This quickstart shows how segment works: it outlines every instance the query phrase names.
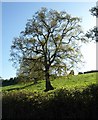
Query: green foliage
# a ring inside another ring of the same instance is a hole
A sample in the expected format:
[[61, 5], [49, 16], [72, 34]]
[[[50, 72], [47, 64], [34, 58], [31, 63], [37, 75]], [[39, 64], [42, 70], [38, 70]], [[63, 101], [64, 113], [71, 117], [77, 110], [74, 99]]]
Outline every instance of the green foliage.
[[17, 84], [19, 82], [19, 78], [17, 77], [13, 77], [15, 78], [5, 79], [7, 80], [2, 79], [2, 86], [6, 86], [13, 85]]
[[[86, 33], [86, 37], [90, 39], [90, 38], [95, 41], [98, 42], [98, 26], [96, 26], [91, 29]], [[91, 15], [95, 16], [97, 19], [96, 20], [97, 22], [98, 16], [98, 6], [95, 6], [90, 9]], [[98, 3], [97, 2], [97, 4], [98, 4]]]
[[15, 119], [13, 120], [22, 119], [26, 120], [31, 119], [38, 120], [42, 119], [46, 119], [46, 118], [50, 120], [55, 119], [65, 120], [73, 119], [77, 120], [77, 119], [81, 120], [88, 119], [92, 119], [97, 120], [98, 110], [98, 85], [94, 84], [96, 83], [96, 73], [91, 73], [89, 74], [83, 74], [74, 76], [70, 76], [69, 78], [64, 77], [66, 76], [59, 77], [53, 80], [51, 80], [52, 83], [56, 89], [51, 91], [45, 92], [43, 91], [45, 87], [44, 80], [38, 81], [38, 83], [36, 85], [32, 83], [34, 82], [23, 83], [19, 83], [15, 85], [6, 86], [2, 88], [3, 100], [2, 102], [3, 106], [3, 120], [10, 119]]
[[44, 74], [43, 65], [41, 61], [40, 60], [36, 60], [36, 59], [32, 61], [30, 60], [23, 60], [20, 65], [19, 70], [18, 68], [17, 73], [18, 77], [22, 79], [22, 81], [25, 80], [26, 77], [28, 82], [29, 81], [31, 80], [35, 82], [36, 84], [38, 80], [44, 79]]
[[[98, 17], [98, 6], [94, 6], [96, 7], [92, 7], [90, 10], [91, 14], [94, 16]], [[97, 1], [97, 3], [98, 3], [98, 2]]]
[[[86, 42], [83, 32], [81, 28], [80, 22], [81, 22], [80, 18], [76, 17], [74, 17], [70, 15], [64, 11], [50, 10], [49, 10], [45, 8], [41, 8], [41, 10], [37, 11], [33, 16], [32, 18], [28, 20], [26, 25], [25, 30], [20, 33], [19, 37], [14, 38], [11, 48], [11, 60], [14, 61], [12, 62], [20, 65], [25, 61], [26, 65], [28, 62], [29, 64], [29, 70], [31, 66], [32, 68], [32, 64], [34, 60], [39, 62], [40, 60], [43, 66], [44, 74], [46, 81], [46, 91], [53, 89], [53, 88], [49, 80], [49, 75], [52, 68], [52, 74], [54, 71], [58, 71], [58, 74], [62, 75], [62, 71], [65, 75], [66, 70], [68, 69], [77, 67], [78, 64], [77, 63], [81, 62], [81, 58], [82, 56], [80, 50], [81, 45], [79, 44]], [[23, 67], [26, 71], [26, 75], [28, 71], [28, 69], [27, 68], [26, 70], [24, 63], [24, 67]], [[35, 72], [34, 64], [32, 70]], [[53, 69], [53, 66], [55, 66], [55, 69]], [[31, 61], [31, 65], [29, 62]], [[34, 77], [35, 75], [35, 74], [34, 72]], [[37, 77], [39, 76], [38, 74]]]
[[8, 119], [14, 119], [16, 120], [20, 118], [21, 119], [31, 119], [38, 120], [47, 118], [48, 119], [60, 119], [62, 120], [67, 119], [65, 120], [73, 119], [77, 119], [81, 120], [86, 119], [95, 119], [97, 120], [98, 108], [98, 86], [93, 84], [87, 87], [85, 87], [81, 92], [79, 89], [69, 90], [65, 89], [67, 88], [58, 89], [51, 91], [47, 92], [47, 93], [35, 91], [31, 92], [27, 90], [14, 91], [6, 92], [8, 91], [3, 92], [3, 120]]

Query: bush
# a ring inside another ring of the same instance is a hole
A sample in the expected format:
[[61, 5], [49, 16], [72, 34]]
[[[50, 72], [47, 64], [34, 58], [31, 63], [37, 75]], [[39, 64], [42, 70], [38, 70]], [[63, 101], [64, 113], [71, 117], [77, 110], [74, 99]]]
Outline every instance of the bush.
[[5, 79], [7, 80], [2, 80], [2, 86], [7, 86], [17, 84], [19, 81], [18, 77], [13, 77], [15, 78]]
[[26, 90], [15, 91], [5, 92], [3, 94], [3, 119], [1, 120], [11, 120], [11, 119], [15, 120], [22, 119], [27, 120], [31, 119], [38, 120], [45, 119], [50, 120], [54, 119], [53, 120], [59, 119], [57, 120], [71, 120], [69, 119], [75, 120], [79, 119], [80, 120], [89, 119], [96, 120], [98, 119], [97, 114], [98, 116], [98, 86], [96, 85], [92, 85], [90, 86], [89, 86], [85, 89], [83, 91], [77, 90], [79, 89], [69, 90], [65, 89], [65, 88], [53, 90], [46, 93], [42, 92], [42, 93], [36, 91], [32, 92], [30, 92]]

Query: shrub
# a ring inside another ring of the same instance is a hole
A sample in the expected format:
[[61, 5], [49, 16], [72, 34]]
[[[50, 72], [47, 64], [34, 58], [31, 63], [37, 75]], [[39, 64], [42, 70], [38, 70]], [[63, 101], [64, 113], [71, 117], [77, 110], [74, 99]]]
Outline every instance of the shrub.
[[96, 85], [91, 85], [81, 91], [77, 89], [69, 90], [65, 89], [65, 88], [53, 90], [46, 93], [42, 92], [38, 92], [36, 91], [32, 92], [25, 90], [5, 92], [3, 92], [3, 120], [8, 120], [12, 119], [16, 120], [20, 119], [29, 120], [27, 119], [42, 120], [40, 119], [54, 120], [58, 119], [63, 120], [68, 120], [70, 119], [75, 120], [79, 119], [80, 120], [89, 119], [96, 120], [98, 119], [97, 114], [98, 116], [98, 86]]

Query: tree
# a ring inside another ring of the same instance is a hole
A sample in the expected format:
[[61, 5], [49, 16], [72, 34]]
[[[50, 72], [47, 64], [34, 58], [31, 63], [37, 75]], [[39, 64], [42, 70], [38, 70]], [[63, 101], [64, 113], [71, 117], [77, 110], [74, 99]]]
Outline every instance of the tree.
[[67, 73], [67, 71], [66, 64], [60, 64], [60, 60], [59, 62], [57, 62], [51, 66], [50, 71], [50, 73], [55, 75], [56, 76], [60, 76], [68, 74]]
[[[97, 24], [98, 20], [98, 1], [96, 5], [96, 6], [91, 8], [90, 10], [91, 14], [92, 15], [96, 17], [96, 26], [88, 31], [86, 34], [86, 37], [90, 38], [95, 41], [96, 41], [96, 46], [97, 48], [98, 42], [98, 22]], [[96, 82], [98, 85], [98, 72], [96, 75]], [[97, 65], [95, 66], [97, 67]], [[98, 69], [98, 68], [95, 68], [97, 69]], [[96, 49], [96, 50], [97, 50], [98, 49]], [[96, 58], [97, 58], [97, 57], [96, 56]], [[96, 61], [97, 61], [97, 60], [96, 59]]]
[[18, 60], [20, 65], [21, 61], [25, 61], [24, 60], [28, 61], [41, 60], [42, 64], [43, 63], [45, 75], [46, 84], [46, 88], [45, 91], [48, 91], [54, 89], [52, 85], [51, 84], [49, 77], [50, 75], [50, 71], [51, 67], [57, 63], [60, 65], [62, 65], [66, 64], [66, 68], [70, 68], [74, 66], [79, 62], [81, 61], [80, 59], [82, 55], [81, 54], [79, 50], [80, 50], [80, 41], [85, 43], [85, 39], [83, 39], [83, 32], [81, 29], [80, 22], [81, 22], [80, 18], [76, 17], [72, 17], [72, 16], [68, 14], [64, 11], [59, 12], [55, 10], [47, 10], [46, 8], [42, 8], [41, 10], [35, 13], [35, 15], [33, 15], [32, 19], [29, 19], [26, 25], [25, 30], [21, 32], [19, 37], [14, 38], [11, 48], [11, 60], [15, 62], [13, 63], [17, 63]]
[[[91, 38], [91, 39], [96, 41], [97, 43], [98, 41], [98, 26], [95, 26], [95, 27], [91, 29], [86, 33], [86, 37]], [[96, 16], [96, 21], [98, 21], [98, 5], [94, 7], [93, 7], [90, 9], [91, 15]]]
[[42, 65], [41, 61], [37, 60], [32, 60], [34, 61], [29, 60], [26, 60], [22, 61], [20, 65], [18, 70], [17, 71], [18, 78], [19, 77], [24, 79], [27, 78], [27, 82], [29, 79], [30, 81], [33, 80], [35, 84], [36, 83], [37, 83], [38, 80], [44, 79], [44, 75], [43, 64]]

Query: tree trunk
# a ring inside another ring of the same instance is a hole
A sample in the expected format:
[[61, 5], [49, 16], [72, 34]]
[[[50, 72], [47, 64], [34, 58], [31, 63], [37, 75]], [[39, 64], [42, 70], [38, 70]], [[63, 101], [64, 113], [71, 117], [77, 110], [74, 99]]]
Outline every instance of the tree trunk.
[[46, 83], [46, 89], [44, 90], [45, 92], [51, 90], [53, 90], [54, 89], [52, 85], [51, 84], [49, 77], [49, 70], [46, 69], [45, 75]]
[[34, 84], [37, 84], [37, 78], [34, 78]]

